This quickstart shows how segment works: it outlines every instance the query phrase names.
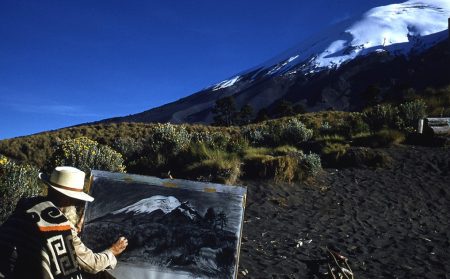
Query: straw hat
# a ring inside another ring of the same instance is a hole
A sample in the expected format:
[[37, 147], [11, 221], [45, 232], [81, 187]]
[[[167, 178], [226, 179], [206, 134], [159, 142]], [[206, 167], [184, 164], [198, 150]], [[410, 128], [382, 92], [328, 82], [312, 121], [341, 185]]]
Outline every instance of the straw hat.
[[83, 192], [84, 185], [85, 173], [77, 168], [66, 166], [55, 167], [49, 179], [44, 173], [39, 173], [39, 178], [45, 183], [57, 191], [69, 197], [76, 199], [90, 202], [94, 200], [94, 198], [87, 194]]

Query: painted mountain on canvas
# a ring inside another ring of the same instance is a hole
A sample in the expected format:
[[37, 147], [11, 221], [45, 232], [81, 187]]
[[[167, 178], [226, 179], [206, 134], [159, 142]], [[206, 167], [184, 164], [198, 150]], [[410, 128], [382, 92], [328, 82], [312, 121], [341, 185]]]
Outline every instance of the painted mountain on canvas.
[[231, 278], [233, 274], [233, 268], [236, 262], [234, 255], [237, 239], [236, 234], [226, 229], [228, 218], [224, 212], [216, 213], [213, 208], [209, 208], [204, 215], [199, 214], [195, 208], [190, 205], [188, 201], [180, 202], [176, 197], [155, 195], [90, 221], [84, 226], [84, 233], [89, 234], [90, 238], [85, 240], [85, 244], [97, 251], [105, 249], [116, 240], [117, 235], [124, 235], [130, 241], [127, 250], [120, 256], [120, 261], [134, 264], [138, 263], [146, 266], [151, 269], [160, 270], [170, 269], [179, 271], [187, 274], [191, 274], [189, 278]]
[[212, 108], [217, 100], [227, 96], [233, 96], [238, 109], [245, 105], [250, 105], [255, 112], [263, 108], [270, 110], [281, 101], [287, 101], [301, 106], [308, 111], [318, 111], [327, 109], [353, 111], [363, 109], [368, 103], [368, 95], [374, 87], [379, 94], [378, 99], [388, 97], [408, 88], [422, 90], [427, 86], [443, 86], [448, 84], [450, 68], [450, 48], [448, 40], [449, 32], [450, 0], [437, 0], [417, 1], [413, 0], [398, 4], [376, 7], [357, 17], [341, 22], [278, 56], [265, 62], [260, 65], [230, 77], [201, 91], [169, 104], [133, 115], [104, 120], [108, 122], [160, 122], [183, 123], [211, 123], [213, 118]]

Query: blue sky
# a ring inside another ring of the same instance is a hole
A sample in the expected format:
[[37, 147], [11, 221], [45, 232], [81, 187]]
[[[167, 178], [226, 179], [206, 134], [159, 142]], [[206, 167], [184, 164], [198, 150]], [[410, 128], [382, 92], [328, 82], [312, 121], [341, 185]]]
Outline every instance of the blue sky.
[[2, 0], [0, 6], [0, 139], [15, 137], [118, 116], [133, 114], [177, 100], [259, 64], [277, 55], [305, 39], [339, 21], [359, 14], [375, 6], [386, 5], [395, 1], [377, 0], [308, 1], [292, 0], [182, 0], [128, 1], [122, 0], [94, 1], [36, 1]]

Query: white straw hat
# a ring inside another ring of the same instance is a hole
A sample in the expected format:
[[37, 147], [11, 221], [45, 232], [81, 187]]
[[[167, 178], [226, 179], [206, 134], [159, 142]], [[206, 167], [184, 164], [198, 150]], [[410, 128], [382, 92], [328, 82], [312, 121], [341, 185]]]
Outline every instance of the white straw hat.
[[39, 177], [42, 181], [50, 186], [57, 191], [69, 197], [76, 199], [90, 202], [94, 200], [94, 198], [87, 194], [83, 192], [84, 185], [85, 173], [77, 168], [66, 166], [61, 166], [55, 168], [52, 173], [49, 180], [45, 174], [41, 173], [40, 172]]

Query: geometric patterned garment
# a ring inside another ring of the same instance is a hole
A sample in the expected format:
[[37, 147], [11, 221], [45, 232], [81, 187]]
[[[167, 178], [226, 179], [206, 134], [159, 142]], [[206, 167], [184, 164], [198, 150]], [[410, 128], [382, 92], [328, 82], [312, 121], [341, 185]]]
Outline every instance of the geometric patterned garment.
[[18, 204], [15, 211], [12, 215], [0, 228], [0, 278], [7, 278], [22, 279], [26, 278], [47, 279], [83, 279], [77, 262], [72, 240], [72, 236], [70, 223], [60, 210], [44, 197], [37, 197], [35, 198], [22, 199]]

